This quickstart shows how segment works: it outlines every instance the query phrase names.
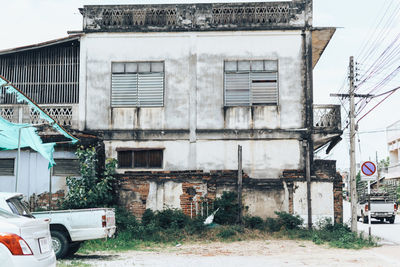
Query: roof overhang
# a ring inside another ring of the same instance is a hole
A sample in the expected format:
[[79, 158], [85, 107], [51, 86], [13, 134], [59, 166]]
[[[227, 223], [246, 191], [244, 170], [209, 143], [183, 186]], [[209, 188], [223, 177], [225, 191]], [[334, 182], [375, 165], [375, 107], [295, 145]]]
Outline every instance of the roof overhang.
[[316, 27], [318, 28], [313, 28], [312, 33], [312, 45], [313, 49], [312, 50], [313, 68], [315, 67], [324, 51], [330, 41], [336, 30], [336, 28], [334, 27]]
[[0, 50], [0, 55], [10, 54], [29, 50], [37, 49], [45, 47], [64, 43], [69, 42], [76, 40], [80, 40], [81, 34], [74, 34], [76, 35], [71, 35], [66, 37], [55, 39], [48, 41], [30, 45], [19, 47], [4, 50]]

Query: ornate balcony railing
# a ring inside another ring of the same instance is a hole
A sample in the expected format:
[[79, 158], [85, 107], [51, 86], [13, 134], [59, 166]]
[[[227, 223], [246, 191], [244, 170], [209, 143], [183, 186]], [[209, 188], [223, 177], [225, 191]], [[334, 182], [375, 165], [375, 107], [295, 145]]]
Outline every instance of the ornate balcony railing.
[[306, 4], [302, 1], [285, 1], [250, 3], [230, 3], [225, 3], [195, 4], [172, 4], [150, 5], [93, 5], [85, 6], [79, 10], [83, 16], [83, 28], [85, 32], [120, 32], [127, 31], [131, 32], [178, 31], [198, 31], [242, 29], [260, 30], [281, 27], [303, 27], [306, 23], [306, 19], [311, 16], [311, 5]]
[[[11, 122], [18, 123], [42, 124], [44, 120], [40, 118], [40, 114], [27, 105], [17, 105], [0, 105], [0, 116]], [[44, 106], [40, 106], [43, 110], [57, 121], [57, 123], [64, 127], [77, 128], [78, 105], [48, 105]]]
[[314, 128], [318, 130], [337, 131], [335, 130], [340, 131], [341, 129], [341, 120], [340, 105], [314, 105], [313, 109], [314, 119]]

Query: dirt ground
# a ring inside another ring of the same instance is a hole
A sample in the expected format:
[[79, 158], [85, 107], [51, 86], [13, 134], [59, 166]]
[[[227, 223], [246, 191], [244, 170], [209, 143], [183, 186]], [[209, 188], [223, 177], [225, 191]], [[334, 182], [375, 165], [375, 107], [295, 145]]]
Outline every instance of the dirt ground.
[[265, 266], [381, 266], [400, 266], [400, 246], [383, 246], [375, 248], [359, 250], [355, 250], [335, 249], [324, 246], [316, 245], [311, 242], [305, 241], [281, 240], [265, 240], [263, 241], [247, 241], [228, 243], [215, 242], [207, 244], [189, 244], [179, 245], [175, 247], [161, 248], [156, 248], [149, 251], [103, 252], [92, 253], [89, 255], [78, 254], [72, 259], [62, 261], [62, 266], [88, 264], [91, 266], [115, 266], [119, 267], [126, 266], [172, 266], [176, 267], [185, 266], [195, 267], [202, 266], [206, 267], [217, 266], [241, 267], [246, 266], [258, 267]]

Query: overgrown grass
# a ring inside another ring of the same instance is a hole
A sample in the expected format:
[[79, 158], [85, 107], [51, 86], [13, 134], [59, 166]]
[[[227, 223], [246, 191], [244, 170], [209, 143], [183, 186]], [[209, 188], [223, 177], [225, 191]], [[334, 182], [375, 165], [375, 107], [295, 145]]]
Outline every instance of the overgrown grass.
[[322, 221], [317, 228], [310, 230], [303, 228], [303, 221], [299, 216], [295, 216], [285, 212], [275, 212], [276, 217], [264, 220], [259, 217], [244, 217], [244, 225], [234, 224], [238, 208], [235, 194], [224, 193], [221, 198], [216, 200], [214, 208], [220, 208], [214, 220], [218, 223], [212, 227], [206, 227], [203, 222], [205, 218], [199, 217], [192, 219], [185, 215], [181, 210], [171, 209], [155, 212], [146, 209], [140, 221], [124, 209], [116, 208], [116, 220], [118, 232], [116, 237], [106, 240], [95, 240], [86, 242], [79, 252], [86, 252], [104, 250], [122, 251], [120, 250], [151, 249], [156, 247], [171, 246], [180, 243], [198, 241], [202, 242], [217, 241], [231, 242], [243, 240], [281, 238], [309, 240], [317, 244], [327, 244], [332, 247], [350, 249], [358, 249], [377, 245], [374, 241], [365, 239], [350, 231], [349, 227], [345, 225], [334, 225], [328, 220]]
[[92, 265], [84, 263], [83, 263], [79, 261], [73, 261], [66, 263], [68, 262], [62, 262], [58, 261], [57, 263], [57, 267], [89, 267]]

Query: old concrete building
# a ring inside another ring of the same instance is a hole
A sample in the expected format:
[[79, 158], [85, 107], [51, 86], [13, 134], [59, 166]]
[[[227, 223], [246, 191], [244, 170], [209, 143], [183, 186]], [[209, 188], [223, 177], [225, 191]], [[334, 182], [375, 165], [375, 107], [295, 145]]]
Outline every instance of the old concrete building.
[[[71, 104], [71, 129], [96, 136], [104, 142], [106, 157], [118, 158], [119, 166], [118, 172], [121, 180], [120, 202], [139, 216], [146, 208], [161, 209], [166, 206], [182, 209], [189, 214], [200, 212], [199, 203], [208, 203], [225, 190], [236, 190], [238, 159], [238, 145], [243, 146], [244, 200], [250, 214], [262, 216], [273, 216], [276, 210], [299, 214], [306, 219], [310, 212], [314, 222], [322, 217], [340, 218], [340, 206], [334, 205], [341, 196], [341, 179], [337, 177], [334, 161], [313, 161], [314, 150], [340, 137], [340, 107], [330, 105], [313, 105], [313, 70], [336, 28], [317, 28], [312, 26], [312, 0], [294, 0], [282, 2], [154, 5], [84, 6], [80, 11], [83, 16], [83, 30], [61, 41], [76, 42], [79, 47], [79, 74], [76, 78], [80, 88], [67, 92], [75, 97]], [[19, 49], [3, 52], [0, 57], [11, 57], [24, 51]], [[59, 40], [32, 49], [50, 49], [59, 45]], [[8, 78], [18, 85], [19, 76]], [[3, 68], [0, 74], [6, 77], [10, 72]], [[5, 106], [0, 106], [5, 115]]]

